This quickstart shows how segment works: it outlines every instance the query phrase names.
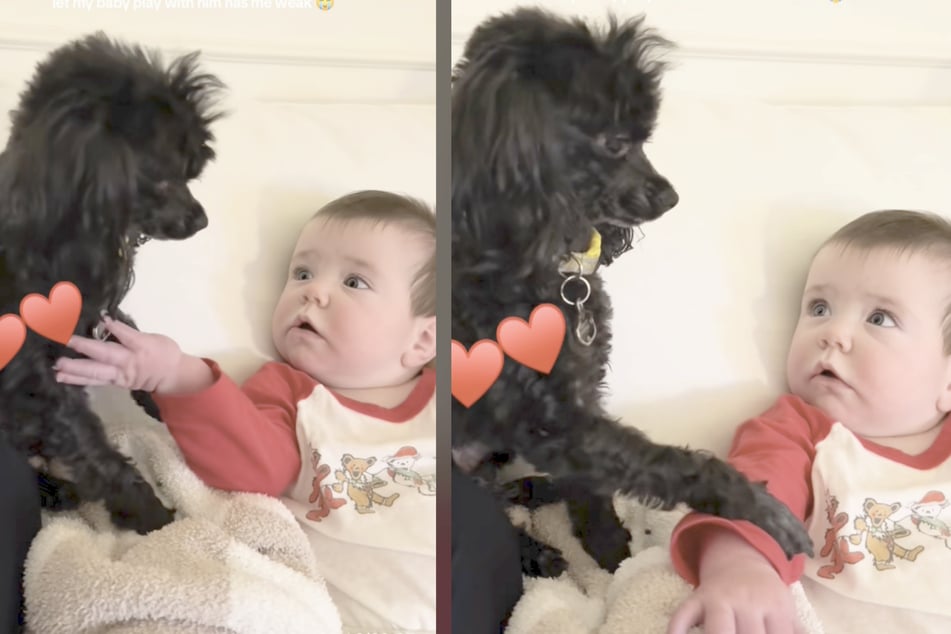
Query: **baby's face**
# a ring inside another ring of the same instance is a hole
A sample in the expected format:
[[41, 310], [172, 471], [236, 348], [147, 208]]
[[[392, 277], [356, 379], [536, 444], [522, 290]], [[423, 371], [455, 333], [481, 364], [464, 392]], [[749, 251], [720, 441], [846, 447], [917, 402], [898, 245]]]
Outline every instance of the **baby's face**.
[[951, 359], [943, 351], [942, 320], [951, 296], [948, 280], [948, 264], [924, 253], [900, 254], [891, 249], [855, 250], [833, 244], [823, 248], [816, 256], [809, 271], [799, 319], [789, 351], [787, 373], [790, 390], [858, 434], [869, 438], [905, 436], [923, 432], [934, 426], [951, 407], [948, 385], [951, 380]]
[[434, 317], [413, 317], [411, 309], [411, 287], [414, 276], [429, 254], [425, 239], [400, 227], [361, 220], [346, 221], [328, 220], [318, 217], [307, 224], [299, 237], [289, 268], [287, 282], [275, 309], [272, 322], [273, 340], [280, 354], [290, 365], [307, 373], [328, 387], [344, 389], [376, 388], [397, 385], [412, 376], [428, 359], [419, 360], [415, 345]]

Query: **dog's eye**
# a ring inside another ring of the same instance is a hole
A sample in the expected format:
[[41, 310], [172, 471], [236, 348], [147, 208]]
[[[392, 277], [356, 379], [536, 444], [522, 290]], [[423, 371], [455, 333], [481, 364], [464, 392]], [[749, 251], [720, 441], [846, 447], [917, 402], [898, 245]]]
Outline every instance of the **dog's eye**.
[[610, 135], [606, 134], [600, 134], [597, 139], [597, 144], [607, 153], [613, 157], [620, 158], [628, 153], [632, 145], [631, 141], [628, 136], [615, 134]]

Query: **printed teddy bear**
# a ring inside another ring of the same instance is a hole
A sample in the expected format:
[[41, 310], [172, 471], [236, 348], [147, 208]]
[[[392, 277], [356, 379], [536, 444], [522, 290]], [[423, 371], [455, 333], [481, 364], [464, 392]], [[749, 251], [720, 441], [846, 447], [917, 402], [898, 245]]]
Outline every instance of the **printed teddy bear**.
[[924, 549], [921, 545], [909, 550], [898, 544], [896, 540], [911, 535], [910, 531], [892, 520], [891, 516], [901, 509], [901, 503], [886, 504], [881, 503], [872, 498], [867, 498], [862, 506], [866, 516], [855, 518], [854, 527], [858, 532], [849, 536], [851, 543], [857, 546], [861, 541], [862, 533], [866, 534], [865, 547], [872, 556], [876, 570], [894, 569], [894, 556], [913, 562]]
[[341, 492], [345, 482], [347, 486], [347, 495], [354, 502], [357, 512], [365, 514], [375, 512], [373, 507], [374, 503], [389, 507], [399, 496], [399, 492], [385, 497], [374, 490], [387, 485], [386, 481], [374, 475], [367, 473], [367, 469], [376, 462], [376, 457], [358, 458], [348, 453], [343, 455], [341, 460], [343, 469], [334, 471], [337, 482], [332, 485], [334, 491]]

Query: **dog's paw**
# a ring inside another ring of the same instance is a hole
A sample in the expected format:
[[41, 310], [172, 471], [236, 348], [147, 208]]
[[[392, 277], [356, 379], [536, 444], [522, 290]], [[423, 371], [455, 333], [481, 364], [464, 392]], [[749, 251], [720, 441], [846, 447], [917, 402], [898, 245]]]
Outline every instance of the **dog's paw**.
[[530, 476], [506, 482], [498, 486], [498, 492], [501, 498], [506, 502], [513, 505], [523, 506], [532, 510], [544, 505], [560, 502], [563, 498], [550, 478], [543, 476]]
[[160, 503], [154, 506], [144, 507], [133, 510], [122, 508], [110, 509], [110, 516], [114, 524], [120, 529], [133, 530], [139, 534], [144, 535], [152, 531], [157, 530], [171, 523], [174, 519], [174, 510], [167, 509]]
[[[741, 518], [747, 519], [761, 528], [773, 537], [782, 548], [788, 559], [799, 553], [803, 553], [810, 557], [814, 555], [814, 545], [802, 521], [793, 514], [787, 506], [768, 493], [763, 485], [753, 484], [754, 492], [748, 503], [749, 507], [740, 511]], [[744, 511], [748, 517], [743, 517]]]
[[559, 576], [567, 569], [568, 563], [563, 557], [560, 550], [540, 542], [522, 532], [521, 537], [521, 560], [523, 573], [532, 577], [544, 577], [555, 578]]
[[106, 501], [106, 505], [114, 524], [121, 529], [133, 530], [142, 535], [161, 528], [172, 522], [174, 518], [175, 511], [166, 508], [155, 494], [150, 485], [143, 480], [135, 482], [130, 490]]
[[631, 556], [630, 546], [631, 536], [630, 532], [621, 525], [603, 525], [594, 530], [584, 533], [580, 538], [585, 551], [597, 562], [599, 566], [609, 572], [614, 573], [623, 561]]

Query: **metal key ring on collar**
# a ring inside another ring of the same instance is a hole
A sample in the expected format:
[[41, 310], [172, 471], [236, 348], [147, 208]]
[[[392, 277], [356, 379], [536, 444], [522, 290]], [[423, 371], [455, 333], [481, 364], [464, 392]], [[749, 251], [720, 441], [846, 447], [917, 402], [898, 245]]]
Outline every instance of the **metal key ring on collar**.
[[[584, 304], [590, 296], [591, 292], [591, 286], [587, 279], [580, 275], [574, 275], [576, 276], [567, 277], [562, 283], [560, 291], [561, 297], [566, 304]], [[572, 301], [567, 298], [565, 294], [565, 289], [568, 283], [573, 280], [578, 280], [583, 283], [586, 289], [586, 292], [583, 298]]]

